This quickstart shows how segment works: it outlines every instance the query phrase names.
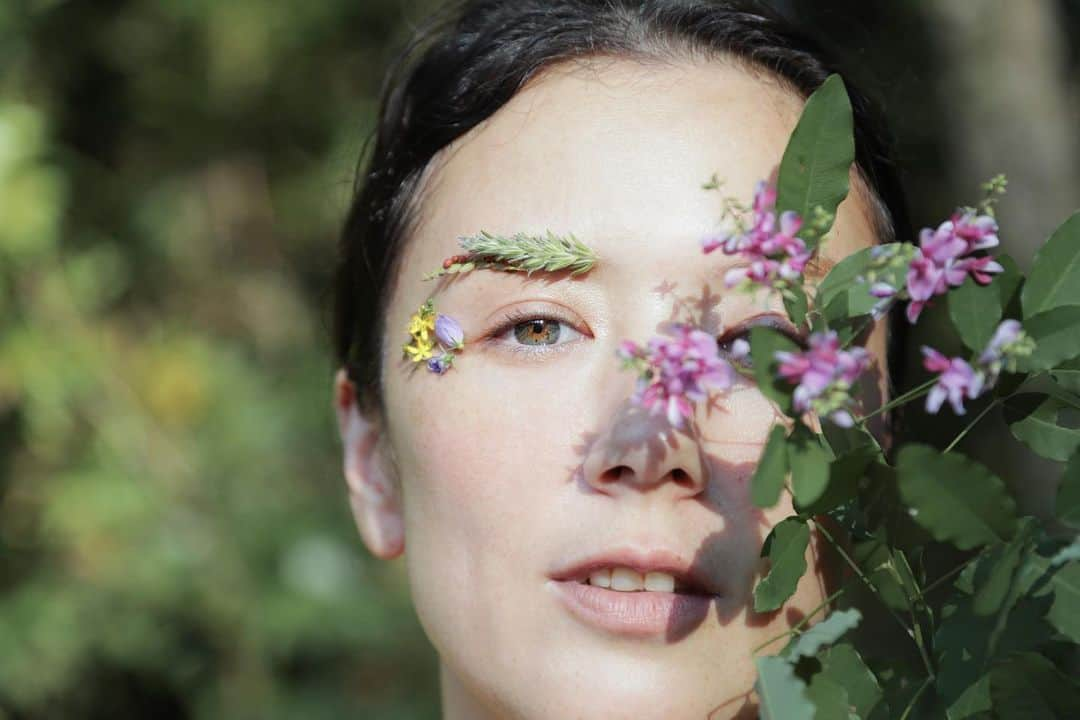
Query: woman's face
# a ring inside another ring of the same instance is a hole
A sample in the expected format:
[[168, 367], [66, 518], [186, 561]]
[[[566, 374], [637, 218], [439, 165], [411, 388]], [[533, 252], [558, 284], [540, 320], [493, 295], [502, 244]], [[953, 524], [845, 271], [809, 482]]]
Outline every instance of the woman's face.
[[[759, 549], [771, 526], [792, 513], [789, 497], [765, 512], [751, 504], [747, 485], [769, 430], [782, 417], [754, 386], [744, 381], [696, 408], [695, 431], [681, 431], [633, 407], [634, 375], [621, 369], [615, 351], [621, 339], [645, 342], [671, 320], [691, 322], [727, 341], [754, 325], [786, 323], [780, 303], [727, 290], [721, 279], [738, 258], [701, 252], [699, 238], [716, 228], [724, 194], [749, 202], [755, 184], [776, 168], [803, 105], [797, 95], [731, 64], [651, 65], [606, 60], [552, 69], [535, 79], [490, 119], [440, 154], [426, 179], [419, 222], [405, 252], [389, 307], [382, 376], [387, 414], [383, 420], [358, 417], [347, 386], [339, 378], [339, 403], [354, 505], [367, 545], [383, 558], [404, 551], [416, 610], [441, 659], [446, 717], [680, 718], [733, 716], [750, 706], [754, 647], [792, 626], [826, 597], [827, 581], [816, 538], [807, 556], [811, 569], [783, 610], [763, 615], [752, 612], [752, 588], [761, 571]], [[421, 277], [461, 250], [456, 238], [481, 231], [573, 234], [598, 252], [597, 266], [582, 277], [473, 270], [439, 286], [434, 307], [461, 322], [468, 345], [442, 377], [400, 359], [409, 318], [437, 286]], [[693, 593], [621, 592], [583, 585], [590, 568], [657, 570], [688, 577]], [[866, 202], [854, 192], [841, 206], [821, 268], [874, 242]], [[867, 345], [881, 364], [884, 327], [878, 327]], [[724, 183], [720, 192], [701, 189], [714, 172]]]

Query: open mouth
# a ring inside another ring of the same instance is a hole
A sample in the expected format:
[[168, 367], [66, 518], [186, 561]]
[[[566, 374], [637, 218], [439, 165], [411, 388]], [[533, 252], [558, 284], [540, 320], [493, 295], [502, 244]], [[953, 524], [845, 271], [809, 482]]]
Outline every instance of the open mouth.
[[659, 592], [686, 595], [703, 595], [708, 593], [691, 579], [681, 575], [655, 570], [642, 573], [634, 569], [625, 567], [602, 567], [591, 570], [587, 575], [577, 578], [577, 582], [618, 592]]

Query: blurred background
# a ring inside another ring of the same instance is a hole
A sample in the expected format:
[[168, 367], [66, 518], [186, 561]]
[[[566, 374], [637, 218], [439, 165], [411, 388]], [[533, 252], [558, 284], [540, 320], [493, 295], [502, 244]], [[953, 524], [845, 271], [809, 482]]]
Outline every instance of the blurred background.
[[[403, 564], [374, 562], [360, 544], [345, 499], [330, 391], [334, 367], [329, 344], [329, 304], [336, 235], [348, 204], [353, 175], [373, 122], [381, 75], [412, 28], [438, 3], [426, 0], [0, 0], [0, 718], [437, 718], [436, 660], [410, 608]], [[1080, 4], [1072, 0], [786, 0], [774, 4], [836, 46], [859, 82], [882, 98], [896, 133], [916, 227], [939, 223], [957, 205], [977, 202], [980, 182], [1005, 171], [1011, 190], [999, 208], [1005, 248], [1026, 267], [1032, 251], [1080, 202]], [[1024, 502], [1036, 512], [1046, 499], [1029, 458], [998, 450], [992, 462], [1011, 466], [1035, 488]], [[972, 438], [993, 450], [996, 428]]]

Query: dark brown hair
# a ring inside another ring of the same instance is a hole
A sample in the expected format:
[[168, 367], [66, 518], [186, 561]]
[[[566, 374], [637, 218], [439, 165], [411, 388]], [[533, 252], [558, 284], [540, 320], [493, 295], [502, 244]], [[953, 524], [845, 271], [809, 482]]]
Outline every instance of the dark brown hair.
[[[343, 229], [336, 280], [334, 329], [336, 356], [357, 388], [363, 410], [381, 411], [380, 363], [383, 320], [401, 251], [414, 215], [420, 177], [437, 152], [496, 112], [532, 77], [558, 62], [600, 56], [636, 59], [672, 59], [723, 56], [769, 74], [806, 98], [838, 69], [814, 40], [757, 2], [690, 0], [467, 0], [449, 5], [420, 29], [386, 74], [370, 160], [358, 171], [354, 198]], [[868, 191], [880, 243], [910, 237], [904, 197], [890, 149], [891, 142], [876, 106], [845, 78], [853, 109], [857, 169]], [[889, 363], [895, 385], [902, 364], [898, 356], [904, 325], [896, 312], [891, 321]]]

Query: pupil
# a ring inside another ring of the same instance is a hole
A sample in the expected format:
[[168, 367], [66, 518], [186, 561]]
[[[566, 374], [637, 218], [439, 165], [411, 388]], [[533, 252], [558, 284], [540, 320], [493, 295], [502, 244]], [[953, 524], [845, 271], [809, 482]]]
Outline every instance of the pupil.
[[542, 319], [538, 319], [519, 324], [516, 328], [515, 333], [519, 341], [525, 344], [554, 344], [559, 337], [560, 327], [558, 323]]

